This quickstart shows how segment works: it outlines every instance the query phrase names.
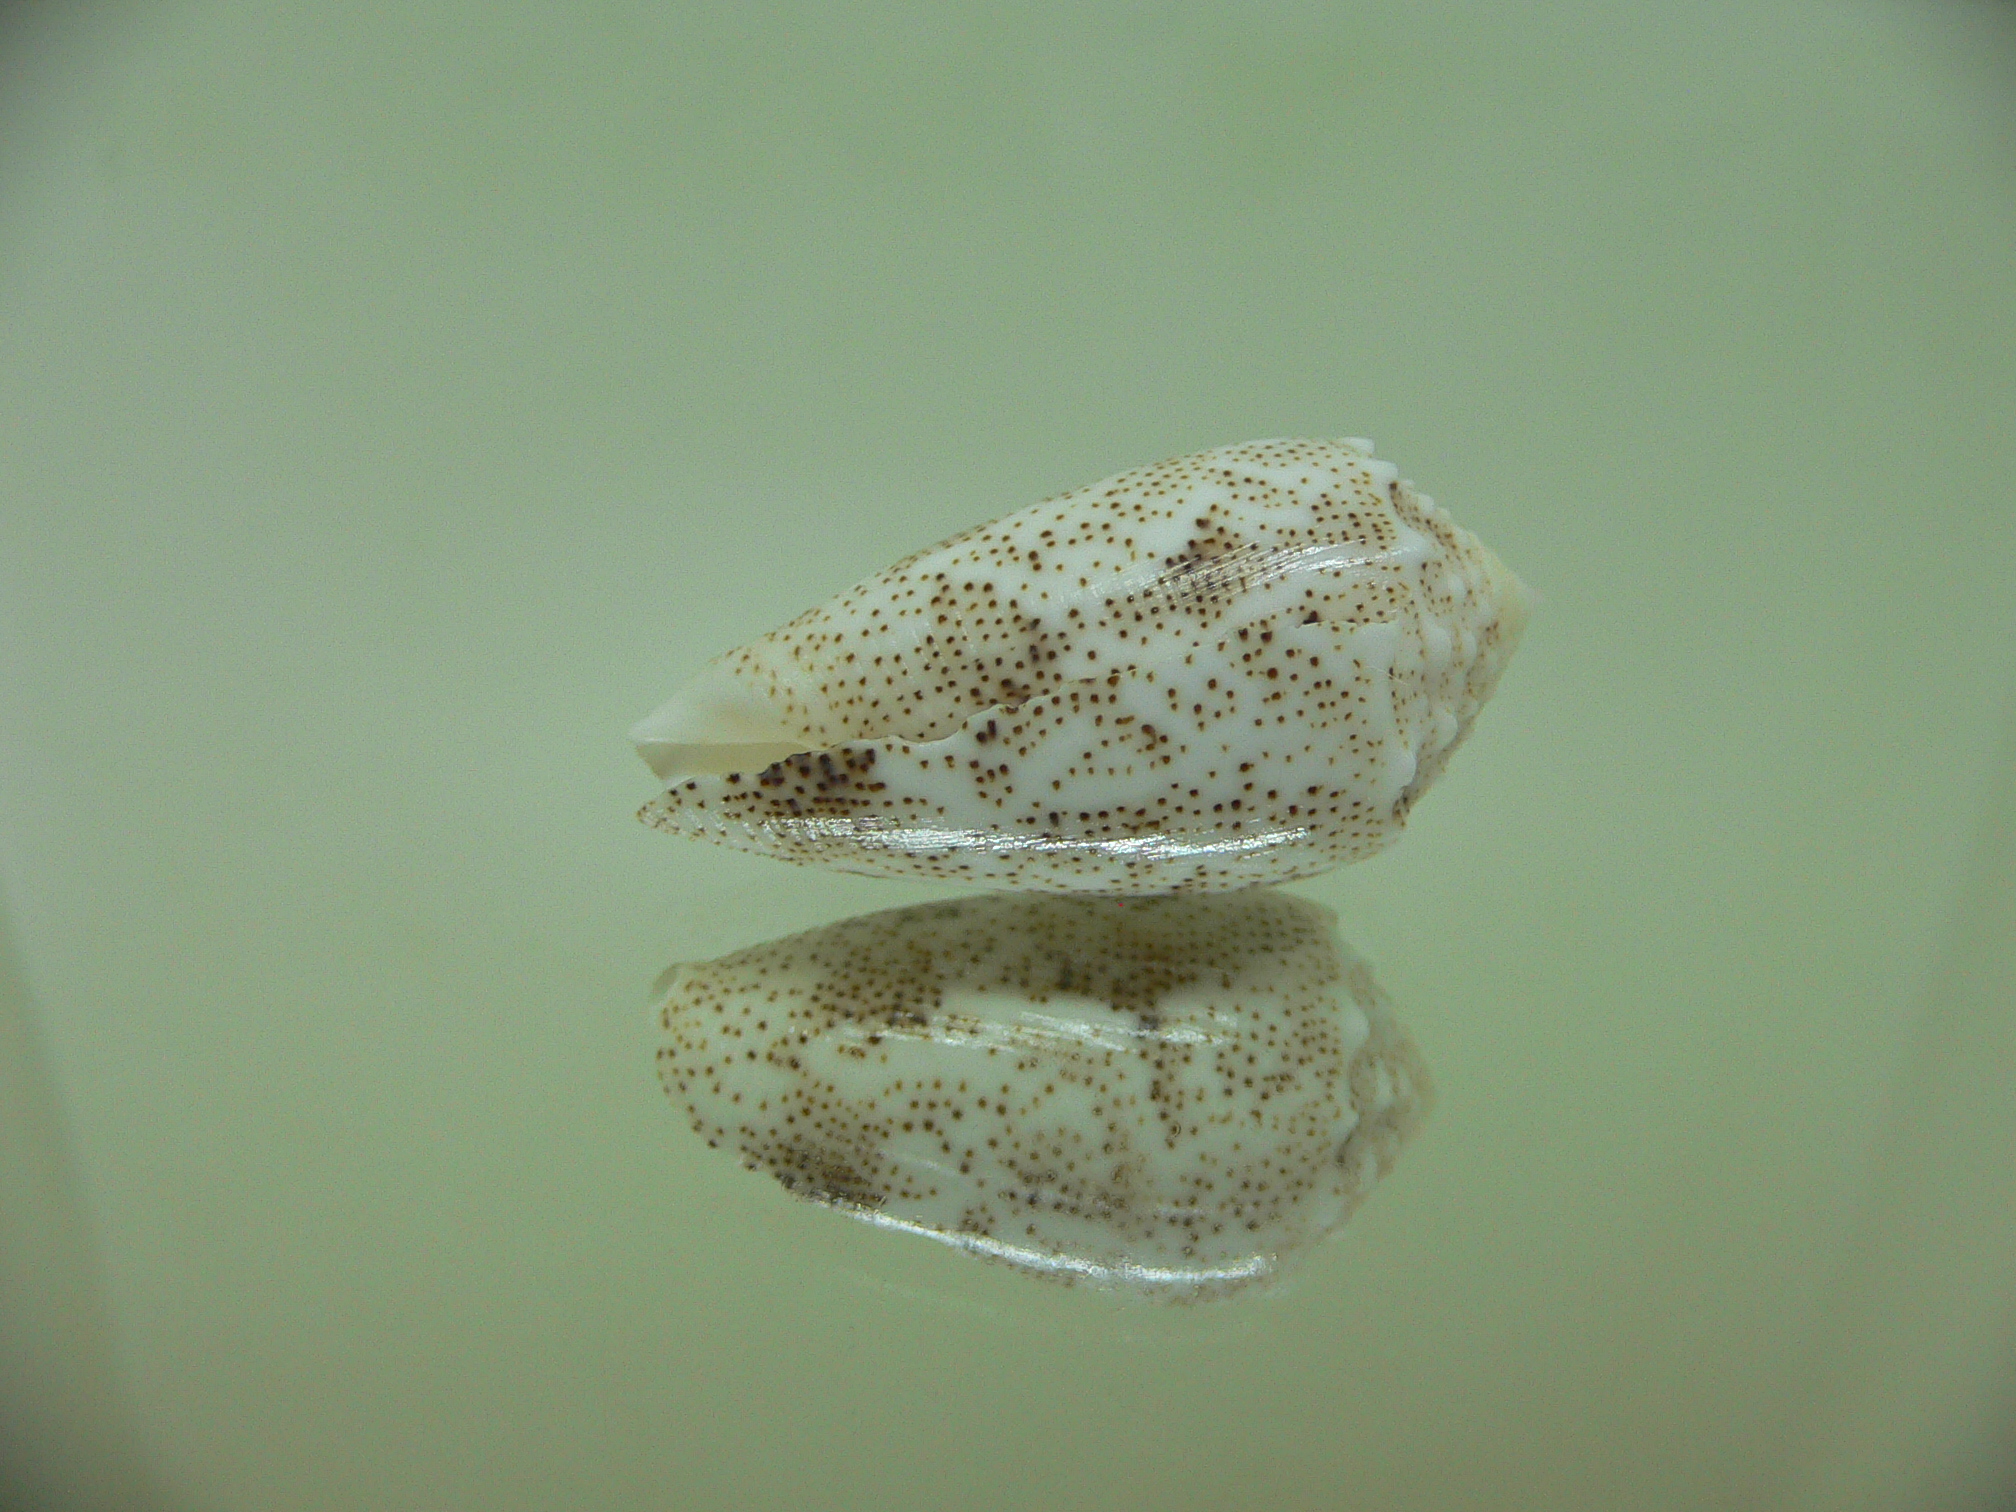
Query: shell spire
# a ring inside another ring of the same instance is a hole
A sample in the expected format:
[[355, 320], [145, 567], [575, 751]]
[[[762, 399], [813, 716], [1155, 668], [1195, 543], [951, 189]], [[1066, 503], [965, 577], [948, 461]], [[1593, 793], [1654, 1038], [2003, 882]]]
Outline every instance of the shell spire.
[[1398, 837], [1410, 807], [1465, 737], [1514, 649], [1531, 603], [1526, 588], [1494, 555], [1360, 441], [1272, 440], [1232, 445], [1122, 473], [963, 533], [893, 565], [766, 636], [717, 658], [631, 733], [667, 790], [640, 813], [648, 824], [787, 859], [874, 875], [932, 877], [1000, 888], [1131, 894], [1227, 889], [1304, 877], [1377, 852]]

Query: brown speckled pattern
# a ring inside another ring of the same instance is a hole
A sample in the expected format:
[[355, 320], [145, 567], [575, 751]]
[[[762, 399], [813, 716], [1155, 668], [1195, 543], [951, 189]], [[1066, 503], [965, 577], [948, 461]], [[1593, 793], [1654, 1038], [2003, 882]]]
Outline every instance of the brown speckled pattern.
[[934, 877], [1002, 888], [1119, 893], [1226, 889], [1305, 876], [1376, 852], [1397, 837], [1409, 808], [1467, 733], [1511, 653], [1526, 611], [1524, 588], [1471, 537], [1359, 442], [1283, 440], [1240, 444], [1137, 469], [979, 527], [901, 562], [716, 664], [767, 707], [806, 752], [757, 771], [676, 776], [640, 816], [652, 825], [790, 859], [871, 874]]
[[659, 1064], [664, 1087], [709, 1144], [733, 1150], [799, 1196], [1058, 1279], [1124, 1286], [1167, 1301], [1220, 1295], [1271, 1277], [1349, 1215], [1424, 1117], [1430, 1093], [1424, 1067], [1363, 965], [1340, 944], [1326, 909], [1263, 889], [1227, 896], [1127, 900], [992, 896], [925, 905], [856, 918], [669, 973]]

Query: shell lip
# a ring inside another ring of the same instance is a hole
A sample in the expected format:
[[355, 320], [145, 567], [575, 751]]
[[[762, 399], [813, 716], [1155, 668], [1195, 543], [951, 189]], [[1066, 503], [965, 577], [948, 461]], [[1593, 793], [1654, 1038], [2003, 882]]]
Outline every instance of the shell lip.
[[805, 749], [802, 742], [679, 742], [640, 737], [633, 731], [632, 740], [640, 756], [669, 790], [688, 781], [704, 777], [744, 777], [764, 772], [799, 758], [821, 754]]
[[[944, 857], [960, 853], [1047, 855], [1094, 853], [1107, 858], [1167, 862], [1206, 857], [1252, 855], [1309, 842], [1313, 832], [1307, 825], [1278, 825], [1235, 836], [1214, 832], [1199, 837], [1160, 829], [1122, 836], [1020, 833], [1004, 828], [934, 824], [887, 814], [844, 815], [806, 812], [777, 814], [739, 821], [746, 827], [790, 834], [793, 839], [810, 845], [842, 844], [859, 851], [922, 857]], [[795, 754], [758, 773], [691, 774], [675, 779], [667, 793], [646, 803], [637, 814], [649, 827], [681, 833], [695, 828], [694, 817], [673, 797], [676, 788], [757, 781], [800, 760], [834, 762], [846, 755], [877, 749], [870, 743]], [[738, 822], [716, 818], [717, 826]]]
[[761, 693], [740, 681], [723, 659], [716, 659], [631, 729], [628, 735], [639, 754], [660, 779], [673, 786], [683, 777], [758, 770], [805, 751], [807, 738], [785, 725]]
[[1204, 1294], [1221, 1288], [1227, 1292], [1273, 1278], [1281, 1266], [1272, 1251], [1262, 1250], [1214, 1265], [1203, 1262], [1193, 1266], [1158, 1265], [1128, 1257], [1060, 1252], [981, 1233], [942, 1228], [859, 1204], [827, 1201], [824, 1205], [843, 1209], [850, 1216], [882, 1229], [915, 1235], [976, 1256], [998, 1261], [1053, 1281], [1089, 1283], [1096, 1286]]

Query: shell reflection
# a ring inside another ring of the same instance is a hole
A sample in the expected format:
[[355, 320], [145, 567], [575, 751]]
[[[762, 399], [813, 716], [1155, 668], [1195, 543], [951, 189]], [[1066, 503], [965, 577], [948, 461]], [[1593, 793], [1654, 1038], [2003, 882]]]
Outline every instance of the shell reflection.
[[1431, 1092], [1424, 1066], [1364, 966], [1338, 938], [1330, 912], [1307, 901], [1260, 889], [1233, 895], [1117, 900], [995, 895], [861, 916], [668, 973], [659, 1064], [664, 1087], [710, 1145], [732, 1149], [797, 1196], [1059, 1280], [1123, 1287], [1171, 1302], [1225, 1294], [1275, 1276], [1356, 1209], [1426, 1114]]
[[1398, 838], [1409, 810], [1467, 735], [1513, 651], [1528, 611], [1520, 580], [1362, 441], [1278, 440], [1231, 446], [1132, 470], [976, 528], [902, 561], [705, 668], [631, 733], [667, 790], [641, 813], [651, 825], [786, 859], [874, 875], [924, 876], [1018, 890], [1129, 894], [1225, 890], [1306, 876], [1373, 854]]

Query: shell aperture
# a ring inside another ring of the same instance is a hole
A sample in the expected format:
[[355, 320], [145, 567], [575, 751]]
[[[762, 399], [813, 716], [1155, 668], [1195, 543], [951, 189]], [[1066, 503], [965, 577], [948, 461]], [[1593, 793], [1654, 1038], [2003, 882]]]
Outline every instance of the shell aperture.
[[1329, 911], [1268, 889], [1237, 894], [1126, 900], [993, 895], [869, 914], [667, 973], [660, 1078], [708, 1144], [730, 1148], [798, 1196], [1054, 1280], [1109, 1286], [1168, 1302], [1222, 1296], [1274, 1278], [1351, 1214], [1425, 1117], [1431, 1094], [1424, 1066], [1363, 965], [1338, 941]]
[[1359, 441], [1275, 440], [1229, 446], [1125, 472], [976, 528], [903, 560], [772, 633], [718, 658], [631, 733], [667, 790], [640, 813], [648, 824], [771, 855], [870, 875], [922, 876], [1011, 889], [1134, 894], [1229, 889], [1305, 876], [1375, 853], [1397, 838], [1409, 809], [1468, 733], [1515, 647], [1530, 604], [1524, 585], [1480, 543]]

